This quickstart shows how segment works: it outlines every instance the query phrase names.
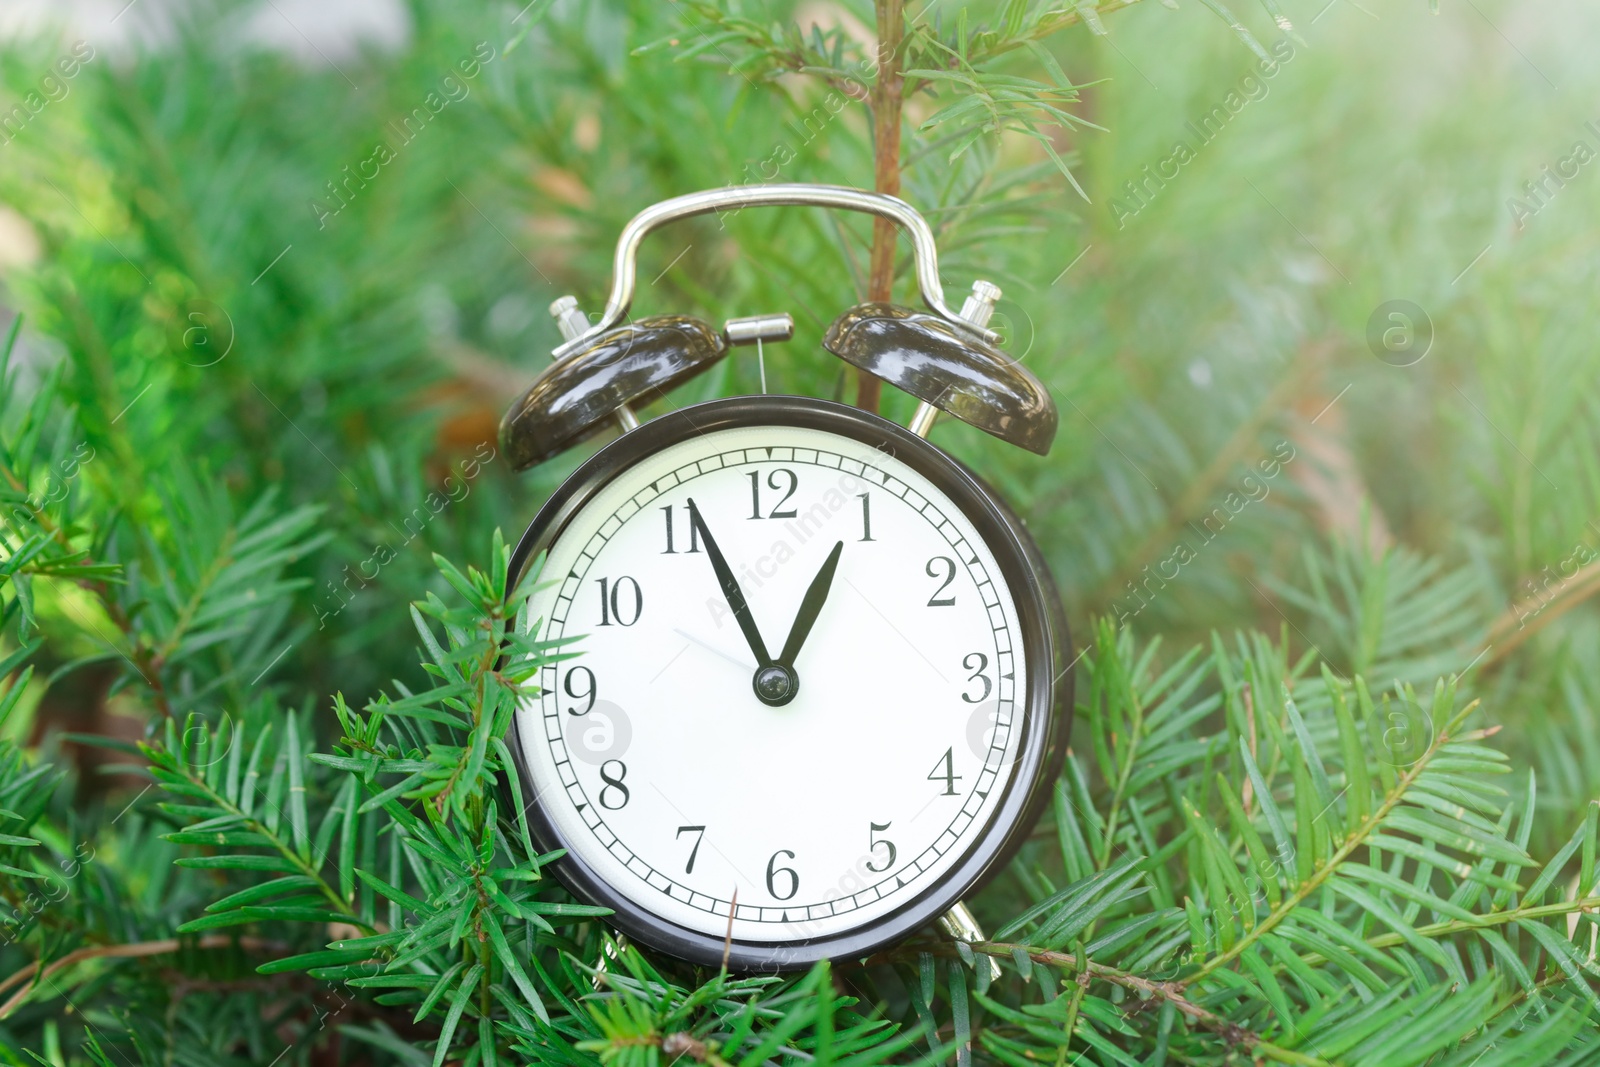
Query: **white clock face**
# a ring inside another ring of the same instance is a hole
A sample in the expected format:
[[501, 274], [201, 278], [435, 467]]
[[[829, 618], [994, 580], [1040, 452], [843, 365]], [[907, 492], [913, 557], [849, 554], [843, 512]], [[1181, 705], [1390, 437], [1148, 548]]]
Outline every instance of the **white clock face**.
[[[717, 430], [665, 448], [618, 475], [573, 517], [550, 548], [530, 608], [549, 639], [570, 639], [573, 656], [540, 671], [540, 693], [518, 709], [518, 723], [531, 789], [568, 849], [618, 893], [660, 918], [720, 939], [729, 931], [740, 941], [791, 942], [846, 933], [893, 912], [935, 886], [978, 840], [1000, 803], [1019, 757], [1028, 669], [1019, 617], [996, 560], [975, 527], [931, 481], [905, 464], [855, 439], [811, 429], [771, 426]], [[718, 555], [734, 588], [718, 578]], [[765, 700], [754, 685], [764, 667]]]

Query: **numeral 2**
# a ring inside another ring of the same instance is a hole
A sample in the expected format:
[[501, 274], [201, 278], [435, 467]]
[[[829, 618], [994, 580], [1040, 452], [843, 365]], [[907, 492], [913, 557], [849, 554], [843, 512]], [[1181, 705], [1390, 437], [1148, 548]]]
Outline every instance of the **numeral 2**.
[[750, 472], [752, 500], [752, 519], [768, 518], [772, 519], [795, 518], [798, 512], [793, 508], [783, 511], [783, 505], [787, 504], [796, 491], [798, 483], [798, 478], [794, 471], [786, 468], [779, 468], [767, 473], [767, 487], [775, 492], [780, 490], [780, 476], [787, 481], [787, 490], [771, 511], [765, 517], [761, 513], [761, 492], [759, 472]]
[[940, 569], [944, 570], [944, 580], [927, 602], [927, 606], [933, 607], [944, 606], [955, 606], [955, 596], [944, 597], [940, 595], [954, 582], [957, 572], [956, 562], [951, 557], [939, 556], [928, 561], [924, 571], [929, 577], [938, 578]]
[[[600, 587], [601, 611], [602, 615], [600, 626], [611, 626], [613, 619], [622, 626], [631, 626], [637, 622], [642, 612], [643, 600], [641, 587], [633, 577], [624, 575], [613, 583], [607, 578], [595, 579]], [[622, 595], [625, 582], [631, 589], [631, 608]], [[624, 616], [631, 613], [631, 619]]]

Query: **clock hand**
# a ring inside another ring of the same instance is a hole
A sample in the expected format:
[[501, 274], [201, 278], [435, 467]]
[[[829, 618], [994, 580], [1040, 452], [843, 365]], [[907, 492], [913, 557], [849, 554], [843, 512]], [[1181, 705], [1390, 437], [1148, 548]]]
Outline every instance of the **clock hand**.
[[689, 498], [687, 505], [692, 529], [696, 529], [704, 545], [723, 593], [756, 660], [758, 668], [770, 665], [774, 662], [767, 651], [749, 607], [737, 581], [699, 512], [693, 500]]
[[792, 668], [804, 642], [815, 624], [829, 592], [842, 551], [843, 541], [838, 541], [808, 588], [803, 599], [783, 649], [777, 660], [778, 664]]
[[714, 647], [707, 642], [680, 628], [674, 628], [674, 633], [691, 643], [723, 659], [733, 665], [747, 671], [753, 670], [749, 662], [742, 661]]

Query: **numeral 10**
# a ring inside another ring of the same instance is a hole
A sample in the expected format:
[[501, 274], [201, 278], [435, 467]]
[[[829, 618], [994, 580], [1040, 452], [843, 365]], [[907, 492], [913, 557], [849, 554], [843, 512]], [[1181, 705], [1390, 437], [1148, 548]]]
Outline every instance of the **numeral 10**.
[[599, 586], [601, 613], [600, 626], [610, 626], [614, 621], [625, 627], [634, 625], [642, 614], [643, 604], [642, 588], [634, 577], [624, 575], [614, 582], [604, 577], [595, 580]]

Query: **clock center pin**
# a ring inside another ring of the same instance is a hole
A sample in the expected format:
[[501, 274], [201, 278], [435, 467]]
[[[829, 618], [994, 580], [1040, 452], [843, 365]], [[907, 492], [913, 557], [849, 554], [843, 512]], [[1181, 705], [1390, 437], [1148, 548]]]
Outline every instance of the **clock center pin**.
[[780, 664], [774, 664], [758, 668], [753, 679], [753, 687], [757, 696], [764, 704], [774, 707], [784, 706], [793, 700], [798, 691], [798, 677], [793, 668]]

